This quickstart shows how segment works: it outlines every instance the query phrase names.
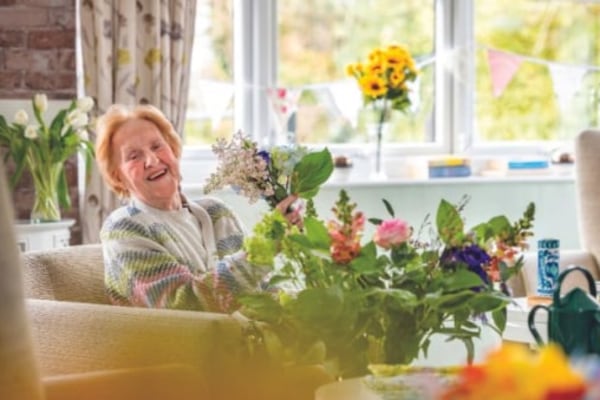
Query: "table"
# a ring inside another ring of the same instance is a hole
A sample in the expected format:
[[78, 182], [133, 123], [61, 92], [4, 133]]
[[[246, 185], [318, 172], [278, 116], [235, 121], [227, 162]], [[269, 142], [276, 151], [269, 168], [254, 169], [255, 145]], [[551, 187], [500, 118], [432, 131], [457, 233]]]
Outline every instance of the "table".
[[366, 387], [361, 378], [353, 378], [324, 385], [318, 388], [315, 393], [315, 400], [380, 400], [383, 398]]
[[[529, 313], [532, 307], [529, 305], [526, 297], [514, 298], [513, 303], [509, 304], [507, 308], [507, 324], [502, 336], [503, 342], [511, 342], [522, 343], [532, 345], [537, 345], [529, 329], [527, 321]], [[543, 340], [547, 342], [547, 319], [548, 315], [546, 311], [541, 310], [536, 313], [535, 321], [535, 325]]]
[[17, 243], [21, 251], [47, 250], [50, 249], [66, 247], [70, 245], [70, 227], [75, 224], [75, 219], [65, 219], [55, 222], [51, 222], [33, 223], [28, 220], [17, 220], [14, 225], [17, 238]]

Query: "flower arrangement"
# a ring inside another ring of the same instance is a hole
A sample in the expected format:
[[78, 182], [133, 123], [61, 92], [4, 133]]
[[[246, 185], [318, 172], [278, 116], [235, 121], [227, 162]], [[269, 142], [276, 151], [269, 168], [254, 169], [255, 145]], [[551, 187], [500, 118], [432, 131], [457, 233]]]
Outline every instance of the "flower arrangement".
[[416, 79], [418, 72], [415, 62], [410, 53], [403, 45], [390, 45], [385, 47], [376, 48], [369, 53], [366, 61], [348, 64], [346, 70], [347, 74], [355, 78], [363, 95], [363, 102], [365, 106], [371, 106], [377, 116], [376, 131], [376, 140], [375, 169], [378, 174], [381, 170], [381, 144], [384, 123], [389, 120], [391, 110], [405, 111], [411, 104], [409, 94], [411, 89], [409, 83]]
[[333, 163], [331, 153], [326, 149], [319, 151], [311, 152], [303, 146], [275, 146], [269, 149], [261, 149], [256, 142], [247, 137], [241, 132], [237, 132], [229, 142], [221, 138], [212, 148], [217, 157], [218, 161], [217, 171], [211, 174], [204, 188], [205, 194], [223, 188], [229, 184], [253, 203], [262, 198], [273, 208], [290, 194], [296, 194], [301, 198], [310, 199], [316, 195], [320, 187], [329, 177], [333, 171]]
[[[552, 344], [541, 348], [536, 354], [519, 345], [505, 345], [496, 351], [490, 353], [482, 364], [465, 366], [458, 372], [458, 376], [441, 395], [440, 400], [477, 400], [481, 399], [496, 400], [512, 399], [517, 400], [545, 400], [549, 399], [578, 400], [597, 398], [598, 390], [597, 376], [588, 375], [592, 371], [590, 362], [587, 368], [582, 368], [569, 360], [558, 346]], [[596, 359], [594, 363], [597, 375], [598, 363]], [[596, 396], [591, 395], [592, 391], [596, 392]]]
[[7, 148], [7, 158], [15, 161], [16, 169], [10, 180], [11, 187], [15, 186], [20, 180], [24, 171], [28, 170], [32, 175], [36, 193], [31, 219], [37, 221], [60, 221], [60, 207], [70, 208], [70, 200], [64, 167], [64, 162], [80, 149], [86, 154], [87, 172], [94, 157], [94, 148], [88, 137], [89, 118], [88, 114], [94, 106], [93, 100], [89, 97], [72, 100], [68, 107], [59, 111], [48, 125], [43, 117], [49, 107], [46, 94], [36, 94], [32, 100], [32, 105], [34, 120], [30, 122], [30, 118], [25, 110], [17, 110], [12, 123], [7, 123], [4, 117], [0, 115], [0, 146]]
[[445, 200], [440, 201], [433, 226], [428, 216], [417, 231], [405, 221], [397, 217], [390, 203], [384, 199], [384, 205], [390, 217], [386, 219], [372, 218], [367, 221], [376, 225], [373, 237], [364, 244], [362, 240], [367, 219], [343, 189], [333, 209], [333, 218], [326, 222], [315, 215], [305, 217], [303, 230], [288, 225], [278, 210], [267, 214], [254, 228], [254, 234], [247, 238], [244, 244], [250, 263], [272, 266], [271, 284], [281, 289], [274, 293], [257, 293], [241, 297], [241, 312], [252, 320], [266, 323], [262, 330], [268, 352], [285, 362], [311, 362], [327, 360], [332, 372], [344, 377], [364, 375], [370, 363], [408, 364], [421, 354], [426, 355], [432, 334], [446, 334], [450, 340], [460, 340], [465, 344], [469, 359], [473, 359], [473, 339], [479, 336], [482, 327], [477, 320], [502, 332], [506, 323], [506, 306], [510, 299], [504, 283], [522, 267], [521, 250], [527, 247], [535, 211], [533, 203], [529, 204], [522, 217], [512, 223], [504, 216], [496, 216], [467, 230], [461, 212], [469, 199], [462, 199], [456, 206]]

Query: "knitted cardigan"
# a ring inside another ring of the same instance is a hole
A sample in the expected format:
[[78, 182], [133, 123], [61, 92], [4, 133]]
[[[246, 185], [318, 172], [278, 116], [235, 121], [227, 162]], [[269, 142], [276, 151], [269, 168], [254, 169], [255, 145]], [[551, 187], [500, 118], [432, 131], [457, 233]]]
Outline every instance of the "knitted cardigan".
[[214, 198], [206, 197], [196, 202], [189, 202], [188, 209], [200, 224], [201, 237], [190, 237], [190, 230], [182, 229], [177, 220], [172, 217], [174, 212], [154, 209], [133, 198], [130, 204], [113, 211], [104, 223], [100, 235], [103, 246], [105, 269], [105, 283], [108, 296], [114, 304], [159, 308], [211, 311], [218, 312], [233, 312], [237, 307], [236, 294], [257, 290], [266, 272], [264, 268], [249, 265], [245, 260], [245, 255], [241, 250], [244, 232], [239, 220], [223, 202]]

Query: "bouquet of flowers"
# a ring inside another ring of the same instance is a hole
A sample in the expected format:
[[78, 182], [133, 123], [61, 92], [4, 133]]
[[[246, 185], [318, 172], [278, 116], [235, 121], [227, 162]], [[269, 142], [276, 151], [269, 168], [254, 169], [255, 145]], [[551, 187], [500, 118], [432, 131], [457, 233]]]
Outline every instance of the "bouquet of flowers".
[[333, 163], [331, 153], [326, 149], [319, 151], [311, 152], [303, 146], [281, 146], [268, 149], [260, 149], [257, 143], [245, 136], [241, 132], [237, 132], [229, 143], [224, 139], [220, 139], [212, 148], [217, 157], [219, 162], [216, 172], [211, 174], [207, 183], [204, 188], [205, 194], [229, 185], [248, 198], [251, 204], [262, 198], [273, 208], [290, 194], [295, 194], [304, 199], [312, 199], [318, 192], [320, 187], [329, 177], [333, 171]]
[[390, 117], [391, 110], [405, 111], [411, 104], [409, 94], [411, 89], [409, 83], [416, 79], [418, 72], [415, 62], [410, 53], [403, 45], [390, 45], [382, 48], [376, 48], [369, 53], [366, 61], [348, 64], [346, 70], [347, 74], [355, 78], [363, 95], [363, 102], [366, 107], [371, 106], [377, 117], [376, 126], [376, 154], [375, 167], [378, 174], [381, 169], [381, 147], [383, 127]]
[[390, 203], [384, 199], [384, 205], [390, 217], [386, 219], [370, 218], [370, 222], [376, 225], [374, 236], [364, 244], [362, 240], [366, 219], [343, 189], [333, 209], [334, 218], [326, 222], [315, 216], [306, 217], [303, 230], [288, 225], [279, 211], [267, 214], [254, 228], [254, 235], [246, 239], [245, 246], [250, 263], [272, 266], [271, 284], [281, 289], [275, 293], [260, 293], [243, 296], [241, 312], [251, 319], [267, 323], [262, 328], [268, 353], [274, 354], [284, 362], [311, 362], [327, 360], [333, 371], [340, 376], [346, 377], [366, 374], [369, 363], [408, 364], [421, 354], [426, 355], [432, 334], [445, 334], [449, 339], [463, 341], [470, 359], [473, 358], [474, 339], [480, 335], [481, 327], [477, 319], [501, 332], [506, 324], [506, 306], [510, 299], [504, 283], [522, 267], [521, 251], [527, 246], [526, 239], [530, 237], [535, 208], [533, 203], [529, 204], [522, 217], [512, 223], [504, 216], [496, 216], [467, 230], [461, 214], [468, 198], [455, 205], [445, 200], [440, 201], [434, 227], [427, 217], [417, 232], [405, 221], [397, 217]]
[[7, 159], [12, 159], [16, 165], [15, 173], [10, 178], [11, 188], [18, 183], [26, 169], [32, 174], [36, 195], [32, 216], [43, 221], [53, 221], [61, 219], [59, 205], [67, 208], [71, 206], [63, 163], [79, 150], [85, 152], [87, 172], [94, 157], [94, 145], [88, 139], [87, 131], [89, 123], [88, 113], [92, 110], [94, 103], [90, 96], [73, 100], [67, 108], [59, 111], [48, 125], [43, 117], [48, 108], [48, 101], [45, 94], [36, 94], [32, 100], [34, 118], [31, 122], [26, 110], [19, 110], [15, 115], [12, 123], [7, 123], [4, 117], [0, 115], [0, 145], [8, 150], [6, 155]]

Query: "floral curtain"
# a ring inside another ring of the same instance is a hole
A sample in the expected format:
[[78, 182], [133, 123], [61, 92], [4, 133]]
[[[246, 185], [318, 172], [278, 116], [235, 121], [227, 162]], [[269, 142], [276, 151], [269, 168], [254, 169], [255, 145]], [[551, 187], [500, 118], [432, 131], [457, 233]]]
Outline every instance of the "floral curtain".
[[[141, 0], [133, 1], [111, 0], [81, 0], [80, 13], [85, 95], [92, 96], [97, 104], [97, 115], [102, 114], [111, 104], [118, 103], [130, 105], [149, 103], [159, 107], [171, 121], [178, 132], [182, 131], [186, 111], [189, 82], [190, 53], [192, 47], [197, 0]], [[103, 182], [99, 173], [94, 165], [86, 190], [82, 207], [83, 243], [99, 242], [99, 231], [106, 216], [119, 205], [119, 200]]]

